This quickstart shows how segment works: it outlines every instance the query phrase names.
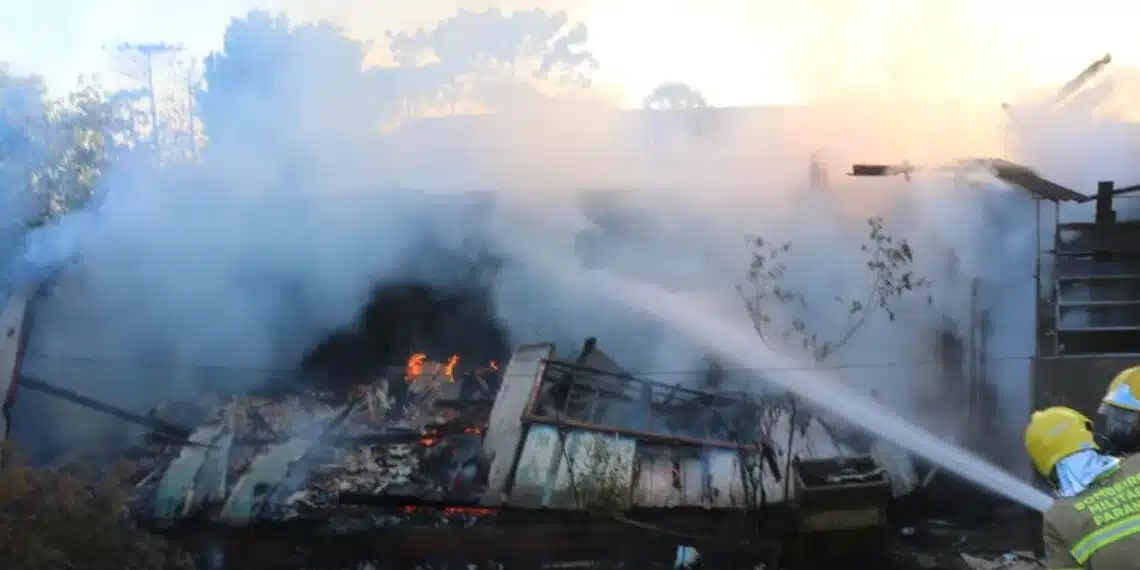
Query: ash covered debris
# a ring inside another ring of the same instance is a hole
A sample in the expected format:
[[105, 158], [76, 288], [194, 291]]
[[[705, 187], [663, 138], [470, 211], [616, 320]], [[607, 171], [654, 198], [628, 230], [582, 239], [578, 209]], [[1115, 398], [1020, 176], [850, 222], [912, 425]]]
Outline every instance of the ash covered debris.
[[[497, 366], [487, 366], [455, 378], [457, 361], [451, 358], [451, 365], [413, 355], [407, 366], [393, 369], [386, 377], [344, 393], [314, 391], [269, 397], [259, 396], [167, 405], [151, 414], [169, 423], [172, 417], [203, 418], [185, 441], [172, 441], [164, 434], [151, 434], [142, 448], [134, 450], [139, 516], [172, 520], [203, 515], [226, 522], [245, 523], [264, 518], [283, 520], [314, 516], [316, 509], [339, 506], [343, 495], [393, 494], [440, 499], [479, 492], [479, 452], [487, 414], [470, 413], [462, 404], [472, 396], [487, 396], [480, 391]], [[403, 386], [402, 396], [393, 396], [391, 386]]]
[[446, 279], [456, 285], [445, 289], [417, 281], [377, 285], [353, 326], [333, 332], [307, 352], [295, 374], [280, 374], [250, 391], [202, 390], [194, 400], [170, 401], [142, 415], [72, 394], [48, 394], [146, 428], [145, 434], [76, 450], [36, 437], [53, 465], [106, 464], [125, 457], [134, 468], [129, 480], [137, 487], [135, 509], [142, 518], [169, 520], [200, 516], [246, 522], [259, 518], [297, 518], [305, 511], [338, 504], [338, 494], [403, 493], [426, 496], [468, 495], [478, 489], [477, 451], [499, 380], [498, 361], [509, 354], [505, 331], [495, 317], [488, 290], [474, 264], [451, 264], [472, 271]]

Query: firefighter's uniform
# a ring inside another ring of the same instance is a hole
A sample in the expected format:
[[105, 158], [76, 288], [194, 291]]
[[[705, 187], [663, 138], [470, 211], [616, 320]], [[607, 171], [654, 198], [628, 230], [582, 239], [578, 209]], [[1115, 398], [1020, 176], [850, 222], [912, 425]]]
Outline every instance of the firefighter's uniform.
[[1119, 373], [1110, 384], [1098, 409], [1098, 419], [1097, 432], [1103, 439], [1107, 452], [1119, 455], [1129, 455], [1140, 451], [1140, 367], [1131, 367]]
[[1046, 555], [1046, 568], [1053, 570], [1069, 569], [1114, 570], [1140, 567], [1140, 455], [1119, 460], [1100, 453], [1093, 440], [1092, 425], [1088, 418], [1071, 408], [1055, 407], [1034, 413], [1026, 431], [1026, 449], [1037, 471], [1055, 486], [1061, 486], [1060, 479], [1072, 470], [1061, 462], [1083, 459], [1086, 455], [1099, 467], [1094, 471], [1086, 471], [1088, 479], [1072, 496], [1062, 497], [1047, 509], [1044, 515], [1043, 533]]

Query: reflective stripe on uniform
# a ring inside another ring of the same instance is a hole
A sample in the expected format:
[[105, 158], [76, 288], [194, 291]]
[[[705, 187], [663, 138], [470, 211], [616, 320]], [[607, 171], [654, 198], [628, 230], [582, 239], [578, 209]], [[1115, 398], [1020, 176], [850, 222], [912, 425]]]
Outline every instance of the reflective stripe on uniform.
[[1098, 550], [1119, 540], [1140, 532], [1140, 515], [1134, 515], [1093, 532], [1081, 539], [1071, 550], [1072, 556], [1079, 564], [1083, 564]]

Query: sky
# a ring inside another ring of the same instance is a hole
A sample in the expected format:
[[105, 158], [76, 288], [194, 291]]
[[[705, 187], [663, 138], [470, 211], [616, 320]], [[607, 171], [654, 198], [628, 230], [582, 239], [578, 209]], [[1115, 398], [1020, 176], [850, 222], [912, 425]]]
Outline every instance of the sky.
[[71, 86], [80, 74], [98, 74], [108, 83], [116, 80], [116, 62], [104, 46], [157, 41], [185, 45], [185, 56], [199, 58], [219, 46], [228, 20], [254, 8], [283, 11], [296, 19], [328, 19], [344, 26], [348, 33], [364, 39], [381, 39], [385, 30], [417, 28], [454, 13], [459, 6], [474, 10], [490, 6], [562, 9], [591, 26], [591, 44], [602, 65], [600, 84], [616, 92], [624, 103], [634, 103], [663, 81], [685, 81], [700, 89], [713, 104], [728, 105], [801, 102], [836, 97], [900, 95], [978, 101], [1000, 101], [1028, 89], [1062, 83], [1104, 53], [1113, 53], [1116, 64], [1140, 67], [1140, 43], [1130, 39], [1140, 4], [1126, 0], [1089, 0], [1079, 3], [1020, 0], [601, 0], [402, 0], [36, 0], [0, 0], [0, 57], [17, 71], [43, 74], [55, 92]]

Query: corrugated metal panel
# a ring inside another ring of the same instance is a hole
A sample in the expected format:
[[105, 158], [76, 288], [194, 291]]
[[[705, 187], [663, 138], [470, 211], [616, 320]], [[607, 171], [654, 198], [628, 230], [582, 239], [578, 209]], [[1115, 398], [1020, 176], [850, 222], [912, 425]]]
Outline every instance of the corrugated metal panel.
[[[638, 507], [700, 506], [724, 508], [738, 508], [744, 506], [748, 497], [757, 504], [761, 501], [761, 489], [752, 487], [762, 484], [763, 500], [770, 503], [783, 501], [785, 496], [785, 473], [789, 457], [785, 451], [790, 423], [786, 415], [779, 414], [768, 432], [777, 453], [778, 479], [757, 453], [749, 453], [746, 458], [751, 474], [742, 474], [740, 453], [731, 449], [697, 448], [687, 445], [651, 444], [592, 431], [571, 430], [565, 448], [560, 448], [557, 430], [550, 426], [534, 425], [521, 458], [512, 505], [529, 506], [539, 503], [547, 507], [572, 508], [584, 499], [572, 495], [570, 465], [574, 466], [579, 489], [591, 487], [590, 479], [607, 472], [623, 486], [628, 469], [631, 500]], [[827, 457], [851, 454], [849, 449], [836, 443], [820, 421], [812, 418], [802, 430], [797, 428], [792, 440], [792, 457]], [[599, 455], [621, 464], [597, 465]], [[600, 454], [594, 446], [601, 446], [606, 449]], [[535, 496], [544, 493], [541, 501]], [[552, 481], [550, 473], [558, 474]]]
[[203, 465], [209, 457], [212, 443], [221, 435], [223, 427], [219, 425], [199, 429], [189, 436], [189, 441], [200, 445], [189, 445], [182, 447], [178, 457], [174, 459], [164, 472], [157, 491], [154, 514], [157, 519], [162, 520], [183, 516], [192, 510], [193, 506], [201, 503], [203, 497], [199, 496], [196, 483]]
[[257, 457], [244, 476], [237, 481], [219, 515], [220, 519], [228, 523], [239, 524], [248, 523], [257, 513], [261, 500], [268, 495], [272, 487], [286, 476], [292, 464], [302, 458], [315, 442], [310, 438], [294, 437], [284, 443], [273, 446], [268, 451]]
[[710, 451], [709, 456], [713, 498], [712, 503], [714, 507], [725, 508], [739, 508], [745, 506], [741, 472], [740, 457], [737, 451], [717, 449]]
[[512, 469], [516, 464], [516, 454], [521, 452], [520, 440], [523, 436], [523, 428], [520, 419], [531, 402], [545, 367], [545, 360], [553, 356], [554, 344], [539, 344], [520, 347], [514, 353], [504, 372], [499, 390], [496, 396], [484, 442], [484, 453], [490, 465], [487, 490], [483, 498], [483, 504], [499, 504], [505, 502]]
[[680, 491], [673, 487], [673, 462], [671, 458], [660, 456], [649, 456], [638, 459], [638, 477], [634, 493], [634, 503], [640, 507], [657, 507], [674, 506], [680, 503]]
[[560, 438], [555, 427], [544, 425], [531, 425], [528, 431], [516, 471], [509, 502], [511, 506], [534, 508], [542, 506], [548, 493], [548, 483], [552, 481], [557, 462], [557, 456], [560, 450]]
[[600, 501], [608, 501], [619, 495], [621, 501], [628, 502], [633, 484], [633, 463], [636, 444], [633, 439], [613, 436], [604, 433], [576, 430], [571, 430], [566, 435], [550, 499], [546, 506], [557, 508], [575, 508], [592, 506]]
[[643, 507], [702, 506], [711, 506], [711, 476], [708, 461], [708, 451], [689, 448], [678, 448], [675, 453], [657, 453], [641, 455], [638, 459], [637, 479], [634, 486], [634, 504]]
[[685, 506], [703, 506], [707, 504], [708, 474], [707, 453], [702, 453], [696, 458], [686, 458], [681, 460], [680, 473], [683, 491], [681, 501]]
[[[219, 515], [220, 520], [233, 524], [242, 524], [247, 523], [258, 514], [259, 508], [272, 492], [289, 474], [290, 468], [298, 461], [303, 458], [317, 440], [331, 428], [336, 419], [344, 417], [350, 411], [345, 407], [320, 410], [314, 414], [310, 429], [304, 435], [293, 437], [283, 443], [272, 446], [265, 452], [256, 458], [242, 477], [237, 480]], [[360, 406], [359, 402], [352, 405]]]
[[206, 501], [213, 503], [222, 503], [227, 498], [230, 463], [230, 455], [235, 437], [231, 431], [214, 440], [213, 445], [209, 450], [195, 483], [195, 495], [197, 499], [192, 509], [196, 508]]

